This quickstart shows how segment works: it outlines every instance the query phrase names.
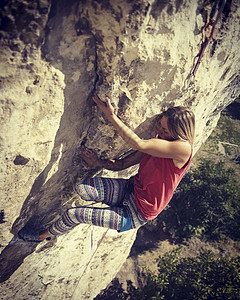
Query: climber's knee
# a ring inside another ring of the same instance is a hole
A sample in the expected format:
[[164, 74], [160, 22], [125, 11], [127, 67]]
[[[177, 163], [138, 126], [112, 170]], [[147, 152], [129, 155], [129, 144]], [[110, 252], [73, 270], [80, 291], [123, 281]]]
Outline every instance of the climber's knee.
[[74, 183], [74, 190], [81, 198], [82, 199], [86, 201], [92, 201], [94, 197], [93, 193], [93, 189], [91, 185], [90, 184], [90, 180], [89, 178], [85, 178], [85, 179], [78, 181]]
[[82, 198], [83, 198], [82, 195], [82, 187], [80, 182], [78, 182], [74, 184], [74, 190], [76, 194], [77, 194]]
[[67, 209], [62, 217], [62, 219], [65, 225], [69, 227], [75, 226], [75, 225], [79, 223], [79, 222], [76, 218], [76, 208], [71, 208]]
[[75, 214], [75, 208], [68, 208], [65, 212], [66, 215], [70, 217], [70, 216]]

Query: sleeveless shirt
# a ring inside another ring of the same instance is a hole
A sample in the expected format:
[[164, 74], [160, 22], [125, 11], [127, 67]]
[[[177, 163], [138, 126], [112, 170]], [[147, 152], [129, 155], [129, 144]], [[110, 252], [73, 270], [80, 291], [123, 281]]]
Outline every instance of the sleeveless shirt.
[[162, 158], [156, 157], [146, 154], [144, 154], [141, 160], [139, 168], [138, 174], [134, 176], [134, 192], [136, 204], [137, 207], [142, 216], [149, 220], [153, 219], [164, 209], [171, 199], [173, 195], [174, 191], [177, 187], [182, 178], [186, 172], [191, 162], [192, 158], [192, 153], [187, 163], [180, 169], [175, 166], [173, 160], [168, 158]]

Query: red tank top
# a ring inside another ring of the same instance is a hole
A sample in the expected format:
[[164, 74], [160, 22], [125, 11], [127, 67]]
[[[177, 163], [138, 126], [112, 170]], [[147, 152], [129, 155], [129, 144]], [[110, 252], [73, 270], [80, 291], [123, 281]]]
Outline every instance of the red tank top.
[[184, 167], [180, 169], [175, 166], [173, 160], [168, 158], [160, 158], [156, 157], [146, 154], [144, 154], [141, 160], [139, 169], [138, 173], [134, 178], [134, 191], [136, 203], [137, 207], [139, 211], [146, 219], [151, 220], [153, 219], [164, 209], [171, 199], [174, 191], [177, 187], [182, 178], [186, 172], [191, 162], [192, 154]]

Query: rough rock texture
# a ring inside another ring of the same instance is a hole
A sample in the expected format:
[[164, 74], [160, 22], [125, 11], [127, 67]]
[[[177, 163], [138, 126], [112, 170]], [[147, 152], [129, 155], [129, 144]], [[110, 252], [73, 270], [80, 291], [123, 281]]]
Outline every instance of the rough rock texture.
[[[215, 29], [213, 37], [206, 50], [193, 83], [190, 75], [204, 39], [204, 27], [207, 23], [214, 1], [173, 0], [169, 1], [122, 1], [26, 0], [2, 1], [0, 6], [1, 26], [0, 66], [1, 102], [0, 136], [1, 148], [1, 225], [1, 299], [93, 299], [113, 278], [127, 257], [136, 234], [134, 230], [120, 235], [113, 231], [100, 228], [94, 228], [93, 235], [91, 226], [82, 225], [54, 241], [37, 245], [20, 241], [15, 235], [26, 223], [41, 229], [58, 217], [67, 208], [83, 202], [72, 194], [72, 180], [77, 177], [81, 178], [95, 174], [97, 170], [87, 170], [82, 164], [78, 149], [82, 142], [103, 157], [114, 157], [122, 155], [129, 150], [93, 103], [91, 96], [96, 89], [102, 98], [106, 93], [111, 97], [119, 115], [125, 123], [143, 137], [150, 137], [153, 118], [170, 105], [187, 105], [195, 111], [197, 120], [195, 151], [200, 147], [215, 126], [221, 111], [239, 95], [239, 31], [240, 6], [237, 0], [227, 1], [223, 14]], [[135, 172], [131, 169], [114, 175], [127, 177]]]

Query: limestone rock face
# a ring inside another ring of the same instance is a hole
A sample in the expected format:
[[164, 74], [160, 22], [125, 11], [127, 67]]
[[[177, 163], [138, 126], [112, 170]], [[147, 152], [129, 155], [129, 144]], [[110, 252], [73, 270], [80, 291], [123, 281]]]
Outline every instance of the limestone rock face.
[[[194, 80], [190, 75], [200, 53], [202, 43], [213, 28], [204, 29], [215, 1], [161, 1], [157, 0], [119, 1], [33, 0], [1, 1], [0, 12], [1, 18], [0, 93], [1, 113], [0, 117], [1, 173], [1, 220], [1, 295], [2, 299], [92, 299], [113, 279], [128, 255], [136, 234], [135, 230], [120, 234], [110, 230], [83, 225], [77, 227], [69, 233], [51, 242], [38, 244], [23, 242], [17, 238], [17, 232], [26, 224], [43, 230], [66, 209], [83, 202], [72, 193], [72, 180], [93, 175], [100, 170], [88, 170], [83, 166], [79, 149], [82, 143], [95, 150], [97, 154], [105, 158], [121, 156], [129, 150], [99, 110], [94, 105], [91, 97], [95, 89], [104, 100], [106, 94], [111, 97], [118, 114], [127, 125], [143, 138], [150, 138], [152, 131], [152, 122], [155, 116], [171, 105], [187, 105], [196, 113], [196, 131], [195, 152], [201, 146], [216, 125], [220, 112], [239, 95], [239, 29], [240, 6], [237, 0], [227, 1], [224, 9], [202, 59]], [[113, 173], [104, 171], [103, 175], [127, 177], [135, 173], [136, 167], [123, 172]]]

